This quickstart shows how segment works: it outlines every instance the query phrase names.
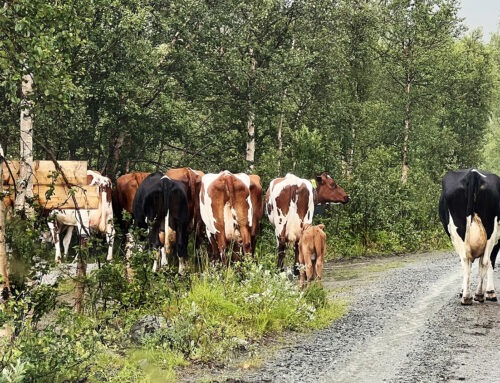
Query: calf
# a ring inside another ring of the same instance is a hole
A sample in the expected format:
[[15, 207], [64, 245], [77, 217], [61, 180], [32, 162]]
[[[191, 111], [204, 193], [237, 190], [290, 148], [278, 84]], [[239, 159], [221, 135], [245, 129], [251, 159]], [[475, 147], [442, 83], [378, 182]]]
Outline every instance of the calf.
[[[439, 212], [440, 218], [446, 232], [450, 238], [461, 261], [463, 273], [462, 295], [461, 302], [464, 306], [472, 304], [470, 284], [471, 263], [479, 257], [479, 281], [474, 299], [484, 303], [486, 291], [486, 300], [497, 301], [494, 287], [492, 263], [490, 257], [494, 259], [499, 248], [493, 250], [498, 241], [500, 234], [498, 228], [498, 224], [500, 216], [500, 178], [494, 174], [488, 173], [474, 169], [467, 170], [451, 171], [444, 176], [442, 183], [442, 192], [439, 204]], [[485, 289], [484, 280], [487, 274], [487, 285]]]
[[302, 267], [300, 269], [300, 287], [303, 287], [304, 283], [305, 275], [307, 276], [307, 280], [308, 284], [312, 280], [321, 280], [322, 276], [326, 244], [326, 235], [323, 230], [325, 226], [322, 224], [315, 226], [309, 225], [305, 225], [302, 235], [299, 241], [299, 262]]
[[[149, 224], [152, 224], [149, 234], [149, 239], [152, 246], [155, 250], [159, 249], [162, 241], [164, 244], [165, 254], [169, 254], [171, 250], [171, 244], [176, 242], [176, 250], [179, 261], [179, 273], [183, 275], [185, 268], [185, 261], [187, 258], [187, 250], [188, 238], [187, 234], [188, 222], [188, 205], [186, 192], [183, 184], [179, 181], [173, 180], [166, 176], [160, 173], [153, 173], [144, 179], [137, 190], [134, 198], [133, 207], [133, 216], [135, 224], [141, 228], [147, 229]], [[154, 270], [156, 271], [158, 260], [158, 254], [155, 263]], [[164, 228], [164, 235], [160, 234], [162, 228]]]

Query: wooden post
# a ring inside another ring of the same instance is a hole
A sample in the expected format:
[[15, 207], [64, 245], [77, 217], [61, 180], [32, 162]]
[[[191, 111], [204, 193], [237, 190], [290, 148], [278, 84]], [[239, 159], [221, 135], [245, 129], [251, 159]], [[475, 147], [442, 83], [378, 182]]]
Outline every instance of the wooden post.
[[[6, 243], [5, 236], [5, 228], [6, 206], [2, 198], [0, 198], [0, 280], [0, 302], [8, 300], [10, 293], [10, 286], [8, 274], [7, 261]], [[3, 193], [3, 166], [4, 154], [2, 148], [0, 144], [0, 193]]]

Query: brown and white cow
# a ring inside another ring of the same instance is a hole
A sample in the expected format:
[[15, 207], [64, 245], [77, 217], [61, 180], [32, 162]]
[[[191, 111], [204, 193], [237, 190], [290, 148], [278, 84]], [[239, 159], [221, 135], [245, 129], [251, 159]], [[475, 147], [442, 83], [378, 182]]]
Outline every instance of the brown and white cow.
[[308, 284], [312, 280], [321, 280], [323, 271], [324, 258], [326, 247], [326, 235], [323, 231], [325, 226], [322, 224], [315, 226], [306, 224], [304, 228], [303, 232], [299, 241], [299, 263], [302, 267], [300, 269], [300, 287], [303, 287], [306, 275]]
[[218, 174], [207, 174], [203, 176], [200, 194], [200, 213], [206, 229], [206, 233], [212, 247], [212, 254], [218, 254], [224, 264], [227, 260], [226, 252], [229, 244], [233, 241], [242, 249], [244, 254], [252, 254], [252, 246], [253, 208], [250, 190], [251, 186], [251, 181], [249, 176], [243, 173], [233, 174], [228, 171], [224, 171]]
[[297, 276], [298, 270], [297, 266], [299, 258], [298, 244], [304, 225], [312, 223], [315, 205], [335, 203], [348, 203], [349, 197], [345, 192], [328, 174], [324, 173], [315, 177], [315, 188], [309, 180], [303, 179], [289, 173], [283, 178], [278, 178], [271, 181], [269, 188], [266, 193], [266, 211], [271, 223], [275, 228], [275, 233], [278, 245], [278, 268], [283, 269], [287, 242], [294, 246], [295, 256], [295, 264], [294, 271]]
[[97, 209], [79, 209], [78, 213], [76, 209], [57, 209], [50, 212], [50, 216], [55, 217], [48, 224], [55, 245], [56, 253], [55, 258], [57, 263], [61, 261], [61, 253], [59, 237], [62, 232], [66, 231], [63, 241], [64, 256], [67, 257], [73, 229], [76, 226], [80, 237], [88, 237], [91, 231], [96, 231], [105, 234], [108, 245], [107, 261], [112, 259], [114, 236], [112, 198], [112, 187], [110, 179], [101, 175], [97, 171], [87, 170], [87, 184], [98, 186], [100, 195], [99, 204]]

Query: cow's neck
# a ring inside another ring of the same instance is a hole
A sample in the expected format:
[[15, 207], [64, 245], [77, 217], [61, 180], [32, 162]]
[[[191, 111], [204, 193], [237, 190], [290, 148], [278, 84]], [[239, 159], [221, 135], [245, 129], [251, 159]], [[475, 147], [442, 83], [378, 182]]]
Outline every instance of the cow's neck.
[[318, 193], [318, 191], [316, 187], [313, 187], [313, 202], [315, 206], [320, 204]]

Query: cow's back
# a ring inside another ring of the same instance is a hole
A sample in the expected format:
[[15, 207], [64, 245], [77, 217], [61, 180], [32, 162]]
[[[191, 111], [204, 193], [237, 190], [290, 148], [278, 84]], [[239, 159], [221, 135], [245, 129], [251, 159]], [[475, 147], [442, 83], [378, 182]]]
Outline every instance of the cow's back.
[[442, 186], [442, 192], [439, 205], [439, 215], [447, 234], [450, 235], [448, 228], [450, 221], [450, 214], [458, 234], [464, 241], [467, 222], [467, 217], [473, 218], [475, 214], [479, 217], [486, 232], [488, 238], [490, 238], [494, 230], [495, 223], [500, 217], [500, 178], [494, 174], [489, 173], [473, 169], [450, 171], [443, 177]]
[[307, 180], [299, 178], [291, 174], [287, 174], [285, 178], [281, 178], [271, 181], [269, 189], [266, 195], [266, 208], [269, 219], [275, 228], [275, 234], [279, 242], [290, 242], [294, 243], [298, 241], [300, 237], [303, 225], [312, 223], [314, 207], [312, 184]]
[[143, 172], [134, 172], [132, 173], [126, 174], [119, 177], [116, 182], [116, 187], [113, 193], [114, 199], [114, 203], [116, 200], [116, 206], [121, 210], [125, 210], [131, 214], [133, 210], [133, 203], [135, 195], [140, 185], [151, 173]]

